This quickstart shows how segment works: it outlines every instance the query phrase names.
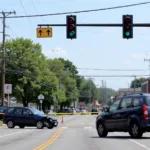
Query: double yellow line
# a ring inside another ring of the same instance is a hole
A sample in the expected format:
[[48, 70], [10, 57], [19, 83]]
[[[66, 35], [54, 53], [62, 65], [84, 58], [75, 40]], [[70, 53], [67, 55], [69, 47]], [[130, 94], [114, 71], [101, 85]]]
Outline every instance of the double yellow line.
[[56, 141], [62, 132], [63, 130], [63, 128], [60, 128], [49, 140], [42, 144], [37, 147], [38, 148], [32, 149], [35, 150], [43, 150], [50, 145]]

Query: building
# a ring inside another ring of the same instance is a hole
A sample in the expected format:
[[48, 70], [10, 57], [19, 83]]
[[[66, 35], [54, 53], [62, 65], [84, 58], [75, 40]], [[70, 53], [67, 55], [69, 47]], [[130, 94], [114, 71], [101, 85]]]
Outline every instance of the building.
[[146, 80], [148, 81], [144, 81], [142, 84], [141, 82], [141, 89], [142, 93], [150, 93], [150, 80]]
[[120, 88], [118, 91], [117, 97], [121, 97], [127, 94], [141, 93], [142, 91], [140, 87], [138, 88]]

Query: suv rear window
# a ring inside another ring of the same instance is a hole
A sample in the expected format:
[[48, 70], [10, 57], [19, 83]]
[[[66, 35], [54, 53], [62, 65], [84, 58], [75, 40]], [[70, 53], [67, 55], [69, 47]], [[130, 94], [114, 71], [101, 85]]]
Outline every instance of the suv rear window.
[[146, 102], [149, 107], [150, 105], [150, 97], [146, 97]]

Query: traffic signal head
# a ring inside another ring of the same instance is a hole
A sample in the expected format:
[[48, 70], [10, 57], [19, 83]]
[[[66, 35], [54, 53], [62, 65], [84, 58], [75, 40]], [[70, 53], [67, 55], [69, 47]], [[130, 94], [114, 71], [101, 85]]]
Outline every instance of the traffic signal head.
[[66, 21], [67, 33], [67, 39], [75, 39], [76, 37], [76, 16], [75, 15], [71, 16], [73, 15], [69, 15], [69, 17], [68, 15], [66, 19], [67, 23]]
[[133, 15], [123, 15], [123, 38], [130, 39], [128, 38], [133, 38]]

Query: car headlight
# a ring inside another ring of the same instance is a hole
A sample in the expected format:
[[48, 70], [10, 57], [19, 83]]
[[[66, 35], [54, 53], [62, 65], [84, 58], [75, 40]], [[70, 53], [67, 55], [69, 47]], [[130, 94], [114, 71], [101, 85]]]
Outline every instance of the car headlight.
[[50, 122], [52, 122], [52, 119], [50, 119]]

